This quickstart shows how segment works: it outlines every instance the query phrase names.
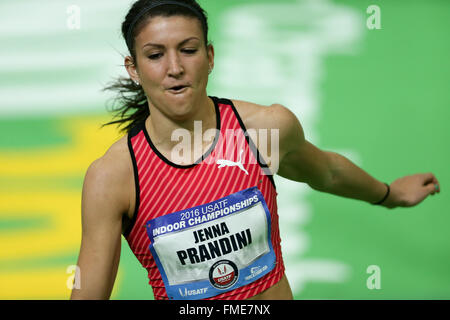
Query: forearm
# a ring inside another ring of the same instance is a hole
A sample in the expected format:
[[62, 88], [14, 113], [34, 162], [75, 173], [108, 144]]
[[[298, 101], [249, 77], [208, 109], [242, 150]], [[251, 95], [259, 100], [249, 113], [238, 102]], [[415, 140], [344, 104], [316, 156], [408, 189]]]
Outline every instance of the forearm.
[[381, 206], [391, 209], [398, 207], [409, 207], [414, 206], [423, 201], [429, 195], [441, 192], [437, 178], [431, 173], [410, 175], [398, 178], [389, 183], [389, 193], [386, 185], [373, 177], [343, 156], [336, 153], [321, 150], [305, 139], [303, 130], [297, 118], [292, 113], [286, 112], [287, 108], [280, 108], [278, 113], [285, 116], [276, 127], [284, 129], [284, 133], [280, 135], [280, 164], [276, 174], [291, 180], [308, 184], [312, 189], [343, 197], [355, 199], [374, 204], [382, 201]]
[[356, 199], [370, 203], [375, 203], [382, 200], [388, 189], [384, 183], [376, 179], [360, 168], [344, 156], [333, 152], [325, 152], [329, 158], [329, 163], [332, 174], [332, 181], [320, 191], [348, 198]]
[[80, 254], [80, 256], [77, 265], [79, 268], [79, 287], [73, 287], [70, 299], [73, 300], [106, 300], [110, 298], [114, 279], [110, 274], [112, 271], [109, 265], [105, 267], [105, 263], [97, 258], [90, 255], [88, 256]]

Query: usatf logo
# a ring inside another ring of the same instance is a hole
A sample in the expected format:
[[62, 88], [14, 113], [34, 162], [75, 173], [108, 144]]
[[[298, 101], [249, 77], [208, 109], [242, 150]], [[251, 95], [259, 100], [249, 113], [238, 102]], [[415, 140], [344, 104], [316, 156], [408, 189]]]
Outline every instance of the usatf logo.
[[250, 275], [246, 276], [245, 279], [247, 281], [251, 279], [256, 277], [269, 268], [267, 267], [269, 266], [265, 265], [262, 267], [258, 266], [256, 267], [252, 267], [250, 270]]
[[179, 287], [178, 291], [179, 289], [180, 296], [184, 297], [193, 296], [201, 294], [205, 294], [207, 292], [208, 288], [201, 288], [197, 289], [189, 290], [186, 288], [184, 289], [184, 293]]
[[211, 268], [209, 272], [209, 278], [210, 282], [215, 288], [223, 290], [231, 287], [237, 282], [239, 275], [239, 271], [236, 265], [232, 261], [228, 260], [220, 260], [214, 264]]

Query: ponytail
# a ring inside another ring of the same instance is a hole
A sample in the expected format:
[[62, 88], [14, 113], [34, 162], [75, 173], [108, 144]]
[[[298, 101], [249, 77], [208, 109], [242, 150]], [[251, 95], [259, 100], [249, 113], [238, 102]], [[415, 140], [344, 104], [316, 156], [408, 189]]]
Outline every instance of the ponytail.
[[103, 89], [103, 91], [112, 91], [116, 92], [116, 96], [113, 101], [111, 112], [113, 113], [113, 119], [117, 119], [109, 122], [102, 125], [102, 127], [109, 125], [118, 124], [118, 128], [125, 126], [118, 131], [124, 133], [128, 133], [135, 124], [145, 121], [150, 114], [146, 95], [141, 86], [137, 85], [129, 78], [124, 77], [120, 77], [114, 82], [113, 82]]

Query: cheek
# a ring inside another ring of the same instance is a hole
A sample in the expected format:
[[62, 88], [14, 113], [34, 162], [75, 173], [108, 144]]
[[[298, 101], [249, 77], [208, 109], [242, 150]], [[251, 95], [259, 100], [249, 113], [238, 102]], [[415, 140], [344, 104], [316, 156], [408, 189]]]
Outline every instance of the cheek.
[[159, 83], [163, 80], [165, 75], [164, 70], [162, 67], [155, 64], [143, 63], [145, 64], [141, 64], [141, 68], [140, 68], [139, 72], [141, 79], [142, 80], [146, 83], [150, 85]]
[[209, 64], [208, 61], [203, 58], [197, 58], [199, 59], [195, 59], [191, 65], [191, 70], [195, 75], [196, 79], [200, 80], [204, 80], [208, 75]]

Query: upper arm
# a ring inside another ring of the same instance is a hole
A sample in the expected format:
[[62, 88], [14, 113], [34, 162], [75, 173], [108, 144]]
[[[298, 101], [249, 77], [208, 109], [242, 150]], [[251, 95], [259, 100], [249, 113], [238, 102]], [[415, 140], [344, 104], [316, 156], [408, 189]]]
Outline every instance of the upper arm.
[[279, 166], [277, 174], [288, 179], [309, 184], [313, 189], [322, 190], [332, 182], [332, 176], [329, 153], [320, 149], [305, 139], [304, 131], [297, 117], [287, 108], [281, 105], [276, 106], [278, 115], [277, 119], [280, 130], [280, 153]]
[[[270, 138], [260, 140], [258, 133], [250, 134], [251, 138], [256, 142], [260, 154], [268, 165], [271, 172], [291, 180], [308, 183], [313, 188], [320, 190], [329, 185], [332, 181], [331, 167], [330, 164], [331, 160], [330, 153], [321, 150], [306, 140], [303, 130], [299, 120], [292, 111], [280, 104], [274, 104], [269, 107], [243, 101], [239, 100], [233, 100], [245, 124], [247, 129], [266, 130], [270, 130]], [[273, 134], [272, 130], [277, 130], [278, 134]], [[272, 143], [277, 139], [278, 145]], [[267, 154], [270, 149], [270, 156]]]
[[120, 255], [122, 223], [122, 217], [128, 206], [126, 192], [123, 192], [124, 178], [113, 159], [105, 155], [91, 164], [86, 173], [82, 193], [82, 238], [78, 264], [80, 275], [81, 289], [73, 289], [71, 299], [108, 299], [111, 293], [118, 266]]

